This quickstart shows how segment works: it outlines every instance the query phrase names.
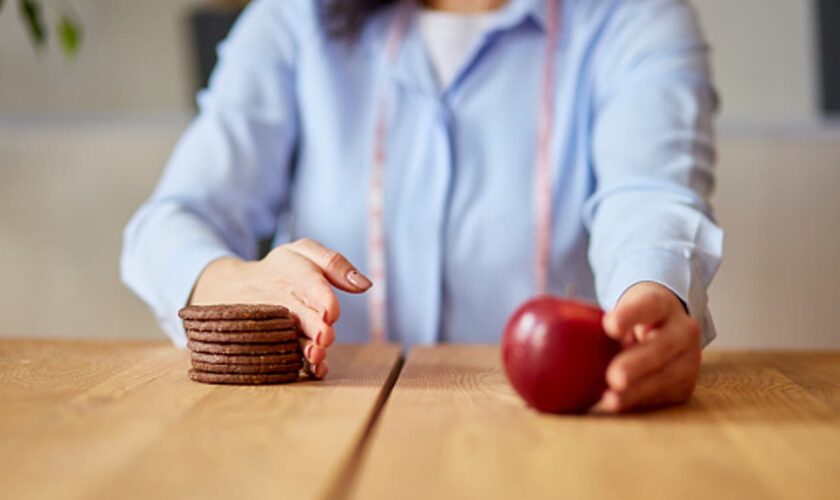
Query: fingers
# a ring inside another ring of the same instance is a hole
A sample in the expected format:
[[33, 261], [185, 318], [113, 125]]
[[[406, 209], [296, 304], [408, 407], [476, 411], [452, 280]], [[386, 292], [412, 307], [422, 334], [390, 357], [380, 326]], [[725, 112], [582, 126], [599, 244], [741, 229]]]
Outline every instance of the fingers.
[[320, 363], [311, 366], [311, 372], [316, 378], [321, 379], [325, 377], [329, 371], [329, 363], [325, 360]]
[[308, 307], [320, 313], [322, 320], [328, 324], [332, 324], [336, 322], [340, 315], [340, 304], [335, 294], [326, 279], [319, 275], [315, 280], [311, 279], [301, 279], [294, 289], [294, 293], [301, 302]]
[[305, 257], [288, 249], [288, 245], [278, 248], [284, 262], [285, 283], [287, 292], [293, 294], [297, 300], [320, 315], [324, 322], [331, 324], [338, 320], [340, 313], [340, 304], [330, 284], [323, 275], [322, 270], [314, 263]]
[[303, 351], [305, 361], [304, 368], [307, 374], [318, 379], [324, 378], [328, 370], [328, 365], [326, 361], [327, 347], [333, 343], [335, 339], [335, 332], [333, 327], [323, 322], [320, 316], [309, 308], [303, 307], [303, 314], [295, 313], [301, 325], [301, 329], [306, 337], [301, 340], [301, 347]]
[[310, 376], [319, 379], [321, 379], [325, 377], [329, 371], [329, 366], [328, 361], [324, 360], [318, 363], [311, 363], [307, 361], [304, 362], [304, 371]]
[[319, 379], [324, 378], [329, 370], [329, 365], [326, 359], [326, 349], [316, 345], [313, 341], [306, 339], [301, 339], [301, 345], [304, 356], [304, 371], [310, 376]]
[[326, 360], [327, 352], [326, 348], [316, 344], [314, 340], [307, 338], [302, 338], [300, 341], [304, 359], [304, 370], [306, 374], [317, 379], [321, 379], [325, 377], [329, 370], [329, 365]]
[[640, 282], [630, 287], [620, 298], [615, 308], [604, 316], [602, 325], [608, 336], [623, 342], [628, 336], [633, 335], [640, 337], [647, 331], [659, 325], [662, 321], [676, 310], [685, 311], [679, 298], [669, 289], [657, 283], [649, 282]]
[[306, 339], [300, 339], [301, 350], [306, 361], [311, 364], [317, 364], [323, 362], [326, 358], [326, 349], [320, 346], [317, 346], [312, 340]]
[[683, 334], [669, 330], [658, 330], [654, 329], [647, 333], [643, 342], [624, 351], [615, 357], [608, 367], [606, 375], [610, 388], [619, 391], [626, 389], [649, 374], [658, 371], [679, 354], [688, 347], [686, 339], [681, 338]]
[[338, 288], [347, 292], [356, 293], [364, 292], [372, 286], [370, 280], [359, 272], [343, 255], [325, 247], [311, 239], [300, 239], [286, 246], [288, 248], [309, 260], [319, 267], [328, 281]]
[[604, 328], [610, 335], [623, 341], [623, 351], [613, 359], [607, 370], [606, 377], [609, 388], [604, 394], [597, 408], [610, 412], [615, 412], [670, 403], [682, 402], [690, 396], [699, 371], [700, 359], [700, 324], [687, 314], [680, 300], [668, 289], [654, 283], [640, 283], [630, 288], [614, 311], [604, 317]]
[[325, 348], [333, 344], [335, 340], [335, 330], [331, 325], [324, 321], [322, 313], [308, 306], [302, 302], [295, 292], [292, 292], [292, 298], [286, 301], [287, 306], [292, 314], [297, 318], [302, 332], [304, 336], [312, 340], [315, 345]]
[[699, 368], [699, 357], [694, 350], [687, 350], [678, 355], [672, 362], [668, 363], [659, 371], [649, 375], [623, 391], [618, 391], [610, 389], [605, 393], [599, 405], [601, 409], [610, 412], [618, 412], [684, 402], [689, 398], [694, 388]]

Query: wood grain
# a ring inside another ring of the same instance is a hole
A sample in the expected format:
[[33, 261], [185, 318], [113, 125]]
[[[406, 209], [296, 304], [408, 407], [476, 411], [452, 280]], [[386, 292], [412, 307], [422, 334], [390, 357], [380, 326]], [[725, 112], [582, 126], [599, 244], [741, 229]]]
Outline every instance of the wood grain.
[[395, 346], [335, 346], [330, 353], [332, 371], [327, 381], [268, 387], [226, 387], [197, 384], [187, 380], [188, 354], [161, 342], [4, 341], [0, 341], [0, 498], [277, 498], [603, 498], [642, 499], [704, 498], [741, 499], [834, 498], [840, 487], [840, 353], [707, 352], [696, 395], [686, 406], [618, 417], [541, 415], [526, 408], [509, 387], [499, 367], [498, 349], [488, 346], [444, 346], [415, 348], [398, 377], [399, 351]]
[[161, 342], [77, 342], [0, 340], [0, 498], [316, 498], [324, 496], [338, 480], [357, 450], [400, 356], [397, 346], [336, 346], [330, 350], [331, 373], [326, 381], [306, 381], [284, 386], [234, 387], [204, 385], [187, 380], [188, 354]]
[[501, 372], [498, 349], [490, 346], [438, 346], [413, 349], [363, 454], [360, 472], [349, 493], [352, 498], [435, 498], [706, 499], [821, 499], [836, 498], [840, 487], [840, 416], [838, 410], [840, 354], [707, 353], [696, 395], [686, 406], [618, 417], [542, 415], [526, 408], [512, 391]]

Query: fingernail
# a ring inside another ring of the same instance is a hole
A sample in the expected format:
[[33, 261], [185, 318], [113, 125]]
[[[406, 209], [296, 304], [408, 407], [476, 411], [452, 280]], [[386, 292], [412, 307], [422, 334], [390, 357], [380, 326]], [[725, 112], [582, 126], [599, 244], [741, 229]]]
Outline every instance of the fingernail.
[[357, 271], [358, 270], [353, 269], [347, 273], [346, 279], [356, 288], [362, 290], [366, 290], [372, 286], [372, 282], [366, 277]]
[[321, 346], [320, 340], [322, 335], [322, 333], [320, 330], [316, 335], [314, 339], [314, 344], [320, 346]]
[[308, 343], [305, 349], [305, 355], [306, 359], [311, 360], [312, 356], [311, 357], [311, 352], [314, 345], [313, 343]]
[[317, 373], [318, 365], [316, 364], [310, 364], [309, 369], [311, 375], [317, 377]]
[[327, 361], [324, 361], [318, 365], [318, 378], [322, 378], [326, 376], [329, 371], [329, 366]]

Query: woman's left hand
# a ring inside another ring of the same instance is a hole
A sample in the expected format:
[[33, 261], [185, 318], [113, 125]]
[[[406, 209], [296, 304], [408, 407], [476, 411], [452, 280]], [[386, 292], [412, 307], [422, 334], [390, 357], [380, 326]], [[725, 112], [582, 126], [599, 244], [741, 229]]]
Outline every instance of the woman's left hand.
[[608, 388], [597, 406], [598, 410], [613, 413], [659, 406], [683, 403], [692, 395], [699, 373], [701, 354], [699, 323], [688, 315], [683, 304], [673, 292], [661, 285], [651, 282], [643, 282], [630, 287], [619, 300], [615, 308], [604, 316], [603, 325], [607, 334], [622, 343], [624, 349], [611, 361], [606, 374]]

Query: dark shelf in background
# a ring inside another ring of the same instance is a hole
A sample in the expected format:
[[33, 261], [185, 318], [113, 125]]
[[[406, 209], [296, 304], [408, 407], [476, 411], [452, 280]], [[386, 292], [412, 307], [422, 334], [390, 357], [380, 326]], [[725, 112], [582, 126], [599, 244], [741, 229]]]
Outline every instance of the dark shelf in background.
[[821, 78], [822, 96], [822, 107], [825, 114], [834, 115], [840, 114], [840, 0], [818, 0], [817, 16]]
[[193, 42], [194, 54], [194, 93], [207, 86], [208, 81], [216, 62], [216, 47], [227, 35], [242, 10], [234, 9], [221, 9], [209, 7], [203, 7], [194, 11], [189, 20]]

